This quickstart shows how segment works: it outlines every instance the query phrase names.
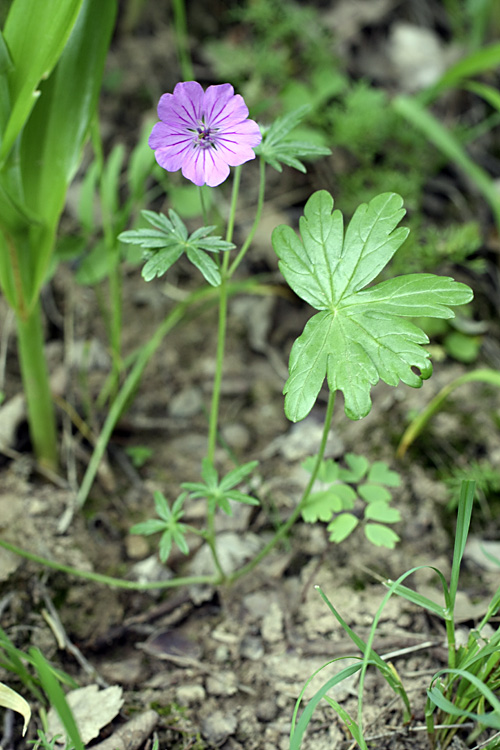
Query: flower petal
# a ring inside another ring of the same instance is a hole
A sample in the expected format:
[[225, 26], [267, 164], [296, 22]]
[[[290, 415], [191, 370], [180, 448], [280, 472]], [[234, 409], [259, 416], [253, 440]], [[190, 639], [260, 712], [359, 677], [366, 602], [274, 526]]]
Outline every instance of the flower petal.
[[231, 122], [240, 122], [248, 117], [248, 109], [243, 99], [240, 95], [235, 95], [233, 87], [229, 84], [222, 84], [224, 85], [209, 86], [206, 91], [204, 96], [203, 107], [207, 124], [211, 127], [225, 128]]
[[200, 84], [194, 81], [178, 83], [175, 87], [173, 94], [164, 94], [160, 99], [158, 106], [158, 115], [161, 120], [175, 127], [194, 127], [201, 117], [204, 93]]

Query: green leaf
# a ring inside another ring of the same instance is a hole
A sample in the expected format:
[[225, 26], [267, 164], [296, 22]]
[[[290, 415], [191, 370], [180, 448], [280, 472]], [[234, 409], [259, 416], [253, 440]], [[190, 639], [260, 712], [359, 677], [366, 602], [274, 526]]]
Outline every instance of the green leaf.
[[263, 137], [262, 142], [255, 150], [256, 154], [260, 156], [275, 169], [281, 173], [283, 163], [305, 173], [306, 169], [299, 159], [311, 159], [331, 154], [330, 149], [310, 143], [288, 139], [290, 132], [299, 124], [310, 109], [309, 106], [305, 106], [276, 119], [268, 129], [262, 128]]
[[[338, 480], [340, 468], [336, 462], [332, 459], [328, 459], [321, 461], [317, 476], [317, 480], [324, 483], [332, 483]], [[308, 473], [312, 473], [316, 463], [316, 456], [309, 456], [303, 461], [302, 466]]]
[[83, 0], [46, 0], [42, 3], [37, 0], [14, 0], [10, 6], [4, 29], [4, 39], [9, 51], [13, 65], [7, 71], [11, 102], [11, 110], [9, 120], [3, 131], [3, 137], [0, 149], [0, 162], [4, 162], [16, 139], [26, 122], [39, 94], [36, 90], [41, 78], [47, 78], [61, 55], [75, 22]]
[[379, 524], [370, 524], [372, 523], [366, 525], [364, 529], [367, 539], [376, 546], [380, 546], [393, 549], [400, 539], [398, 535], [391, 529]]
[[335, 484], [328, 489], [312, 493], [306, 503], [302, 512], [303, 520], [311, 523], [320, 520], [326, 522], [330, 520], [333, 514], [345, 510], [353, 509], [357, 495], [353, 488], [348, 485], [342, 484]]
[[188, 247], [186, 253], [187, 256], [190, 261], [202, 274], [211, 286], [218, 286], [220, 283], [220, 271], [218, 266], [212, 258], [200, 249]]
[[204, 481], [208, 489], [216, 489], [218, 486], [218, 474], [212, 462], [208, 458], [204, 458], [202, 462], [202, 469], [201, 474]]
[[84, 257], [80, 263], [74, 277], [79, 284], [91, 286], [95, 285], [110, 275], [112, 268], [112, 263], [118, 263], [118, 257], [110, 257], [110, 253], [106, 252], [106, 248], [104, 239], [100, 239]]
[[230, 500], [256, 506], [260, 504], [257, 499], [245, 493], [243, 493], [237, 490], [227, 490], [225, 496]]
[[79, 201], [78, 202], [78, 220], [86, 232], [90, 234], [95, 231], [96, 227], [95, 211], [96, 197], [96, 193], [99, 177], [99, 165], [97, 161], [94, 161], [86, 172], [81, 184]]
[[386, 488], [379, 485], [366, 483], [358, 486], [359, 495], [368, 503], [381, 502], [388, 503], [392, 498], [391, 493]]
[[380, 484], [392, 487], [400, 487], [401, 479], [399, 474], [389, 469], [387, 465], [384, 461], [375, 461], [371, 466], [367, 478], [370, 483]]
[[232, 470], [219, 481], [218, 475], [213, 464], [205, 457], [202, 462], [202, 477], [205, 483], [196, 483], [186, 482], [182, 484], [183, 488], [189, 491], [192, 498], [206, 498], [210, 510], [218, 506], [228, 515], [232, 515], [232, 510], [229, 501], [241, 502], [246, 504], [259, 505], [259, 500], [247, 494], [234, 489], [234, 487], [253, 471], [258, 464], [258, 461], [249, 462]]
[[364, 515], [366, 520], [368, 519], [385, 523], [395, 523], [401, 521], [401, 516], [398, 510], [389, 506], [388, 502], [382, 500], [378, 500], [367, 504]]
[[342, 513], [333, 520], [327, 527], [327, 529], [330, 533], [329, 539], [333, 542], [340, 543], [346, 539], [355, 529], [359, 522], [355, 516], [349, 513]]
[[400, 381], [419, 388], [432, 371], [429, 354], [422, 346], [428, 342], [427, 334], [400, 316], [432, 315], [436, 317], [454, 317], [448, 306], [463, 304], [472, 299], [472, 292], [466, 285], [429, 274], [403, 276], [382, 283], [363, 291], [361, 287], [373, 281], [406, 238], [408, 230], [395, 228], [404, 213], [400, 196], [390, 193], [382, 194], [356, 210], [343, 239], [343, 221], [339, 210], [332, 213], [333, 199], [326, 191], [317, 191], [307, 202], [300, 224], [300, 238], [287, 226], [276, 227], [272, 236], [273, 246], [280, 260], [279, 265], [284, 277], [296, 293], [320, 311], [308, 321], [302, 334], [292, 346], [289, 363], [290, 375], [284, 388], [286, 416], [293, 421], [304, 419], [312, 408], [326, 376], [331, 391], [341, 390], [344, 394], [345, 412], [350, 419], [359, 419], [367, 415], [371, 408], [370, 390], [380, 379], [394, 387]]
[[107, 221], [111, 227], [114, 225], [118, 217], [120, 206], [120, 182], [121, 174], [125, 157], [125, 149], [123, 144], [116, 144], [111, 151], [104, 166], [101, 183], [101, 204], [103, 212], [107, 217]]
[[342, 510], [342, 502], [340, 497], [329, 490], [323, 490], [311, 494], [303, 508], [302, 513], [302, 517], [305, 522], [314, 523], [319, 520], [326, 522], [330, 521], [332, 515]]
[[347, 453], [345, 456], [345, 461], [348, 466], [348, 470], [341, 469], [341, 477], [344, 481], [348, 481], [352, 483], [357, 483], [361, 480], [368, 470], [369, 466], [369, 462], [365, 457], [351, 453]]
[[171, 552], [173, 537], [171, 533], [165, 532], [161, 537], [158, 551], [160, 559], [163, 563], [167, 562]]
[[239, 466], [227, 473], [220, 483], [220, 487], [225, 491], [235, 486], [241, 482], [250, 474], [255, 470], [259, 462], [255, 460]]
[[122, 232], [118, 238], [121, 242], [139, 245], [144, 249], [145, 264], [142, 271], [142, 276], [147, 282], [158, 276], [162, 276], [185, 251], [188, 258], [200, 271], [209, 284], [217, 287], [220, 283], [220, 270], [216, 263], [206, 252], [215, 253], [228, 251], [234, 248], [234, 244], [223, 240], [218, 236], [210, 236], [215, 227], [209, 226], [199, 228], [189, 236], [186, 227], [176, 212], [170, 209], [168, 218], [162, 214], [146, 210], [141, 212], [144, 219], [152, 225], [153, 229], [144, 228]]
[[165, 521], [157, 519], [150, 519], [146, 521], [138, 523], [132, 526], [130, 530], [130, 534], [150, 535], [161, 532], [165, 530]]
[[[151, 257], [144, 265], [142, 271], [142, 276], [145, 281], [150, 281], [154, 278], [163, 276], [166, 272], [181, 256], [183, 252], [183, 248], [177, 244], [172, 247], [163, 247], [161, 251]], [[121, 234], [119, 238], [123, 240]]]
[[143, 200], [145, 192], [145, 184], [147, 179], [151, 174], [155, 161], [154, 151], [148, 146], [148, 138], [155, 120], [149, 117], [146, 122], [144, 122], [139, 140], [134, 148], [130, 157], [127, 172], [127, 177], [128, 185], [131, 197], [134, 202], [138, 202]]
[[500, 43], [496, 42], [488, 46], [485, 46], [473, 52], [459, 60], [448, 69], [439, 80], [439, 81], [422, 94], [422, 98], [426, 101], [431, 101], [444, 90], [454, 87], [458, 87], [462, 82], [465, 79], [491, 69], [492, 71], [500, 65]]
[[392, 100], [393, 108], [416, 128], [448, 158], [458, 166], [476, 186], [483, 196], [489, 203], [497, 224], [500, 225], [500, 197], [494, 181], [488, 172], [471, 158], [462, 144], [454, 133], [445, 126], [415, 98], [403, 96], [399, 96]]
[[87, 135], [91, 119], [94, 115], [101, 84], [103, 70], [116, 15], [116, 2], [112, 0], [103, 3], [99, 0], [84, 0], [74, 28], [56, 68], [48, 80], [42, 83], [40, 97], [23, 132], [21, 143], [21, 153], [23, 177], [28, 205], [39, 215], [52, 222], [58, 219], [64, 203], [67, 187], [74, 176], [80, 162], [83, 145]]
[[167, 500], [159, 490], [154, 493], [155, 509], [161, 520], [157, 519], [151, 519], [134, 525], [131, 529], [131, 533], [136, 534], [152, 535], [159, 532], [163, 532], [159, 544], [159, 555], [162, 562], [167, 562], [172, 546], [173, 541], [184, 554], [188, 554], [189, 550], [185, 537], [187, 529], [186, 525], [179, 522], [183, 515], [182, 505], [187, 495], [187, 491], [178, 496], [171, 509]]

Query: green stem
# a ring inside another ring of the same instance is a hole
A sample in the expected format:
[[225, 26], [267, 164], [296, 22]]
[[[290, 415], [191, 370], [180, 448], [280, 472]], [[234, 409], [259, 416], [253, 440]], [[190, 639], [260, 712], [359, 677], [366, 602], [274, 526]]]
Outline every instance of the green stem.
[[206, 227], [209, 223], [208, 214], [205, 197], [204, 191], [202, 186], [198, 186], [198, 193], [200, 201], [201, 210], [202, 212], [203, 223]]
[[261, 157], [260, 162], [260, 172], [259, 191], [255, 218], [251, 229], [239, 252], [228, 270], [228, 277], [231, 278], [245, 255], [251, 243], [260, 222], [264, 200], [265, 192], [265, 161]]
[[226, 232], [226, 242], [232, 242], [238, 197], [241, 177], [241, 166], [237, 166], [234, 172], [233, 182], [231, 203]]
[[18, 547], [3, 540], [0, 540], [0, 546], [26, 559], [54, 570], [88, 580], [118, 588], [143, 591], [159, 589], [174, 588], [186, 585], [203, 584], [218, 584], [219, 580], [213, 576], [206, 575], [187, 577], [178, 577], [164, 581], [148, 582], [139, 583], [88, 571], [83, 571], [73, 567], [61, 564], [40, 556]]
[[114, 254], [120, 252], [116, 245], [108, 248], [109, 259], [113, 266], [109, 275], [109, 284], [111, 308], [110, 327], [110, 338], [112, 359], [113, 379], [113, 388], [111, 392], [112, 397], [116, 396], [118, 390], [120, 375], [123, 367], [121, 355], [122, 310], [122, 265], [118, 262], [114, 263]]
[[[209, 422], [207, 457], [210, 463], [214, 463], [217, 435], [221, 386], [222, 380], [227, 323], [227, 283], [229, 279], [228, 269], [229, 265], [229, 252], [224, 252], [221, 268], [221, 282], [219, 288], [219, 314], [216, 364]], [[240, 179], [240, 169], [236, 168], [234, 176], [232, 198], [226, 233], [226, 241], [231, 242], [232, 238]]]
[[323, 458], [333, 415], [335, 400], [335, 392], [330, 392], [325, 418], [323, 432], [320, 445], [313, 470], [310, 479], [298, 504], [286, 523], [279, 528], [274, 536], [262, 550], [246, 565], [228, 577], [228, 583], [232, 583], [253, 570], [260, 562], [263, 558], [267, 556], [276, 545], [289, 531], [293, 526], [299, 517], [308, 499], [317, 477]]
[[[219, 313], [216, 364], [209, 422], [209, 429], [207, 455], [207, 459], [213, 466], [214, 462], [217, 439], [221, 388], [225, 350], [227, 323], [228, 282], [229, 252], [225, 251], [221, 267], [221, 282], [219, 288]], [[207, 507], [207, 542], [210, 548], [215, 567], [222, 579], [226, 578], [221, 566], [217, 552], [215, 525], [215, 517], [216, 507], [214, 503], [214, 507]], [[226, 236], [226, 241], [231, 243], [233, 234], [241, 173], [241, 168], [237, 167], [234, 174], [231, 203], [227, 225]]]
[[28, 417], [31, 438], [35, 454], [40, 463], [54, 471], [57, 465], [57, 442], [55, 416], [45, 356], [40, 304], [38, 300], [25, 317], [17, 316], [17, 326], [19, 357], [24, 389], [27, 401]]
[[184, 81], [190, 81], [194, 78], [191, 60], [189, 50], [189, 42], [187, 28], [187, 24], [184, 0], [172, 0], [172, 6], [174, 18], [175, 37], [178, 57], [182, 75]]

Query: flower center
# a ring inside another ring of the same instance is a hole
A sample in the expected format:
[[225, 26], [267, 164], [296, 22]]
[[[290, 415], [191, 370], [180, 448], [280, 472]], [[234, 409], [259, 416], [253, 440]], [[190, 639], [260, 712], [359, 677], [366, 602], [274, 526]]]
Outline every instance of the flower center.
[[219, 129], [220, 128], [212, 128], [206, 124], [203, 120], [198, 121], [195, 131], [193, 128], [193, 144], [201, 149], [216, 148], [216, 135]]

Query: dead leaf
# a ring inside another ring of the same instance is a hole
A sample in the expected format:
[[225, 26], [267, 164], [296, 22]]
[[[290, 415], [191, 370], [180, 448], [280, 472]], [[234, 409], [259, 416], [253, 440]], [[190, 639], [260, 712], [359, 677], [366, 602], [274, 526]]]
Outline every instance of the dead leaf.
[[[82, 741], [85, 745], [98, 736], [102, 728], [108, 725], [118, 714], [123, 704], [122, 688], [118, 686], [113, 686], [100, 691], [96, 683], [88, 686], [71, 691], [66, 695], [66, 699], [73, 713]], [[51, 739], [57, 735], [65, 736], [64, 729], [55, 710], [51, 708], [47, 714], [48, 728], [48, 735]]]

